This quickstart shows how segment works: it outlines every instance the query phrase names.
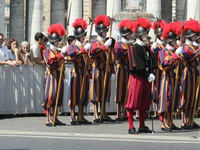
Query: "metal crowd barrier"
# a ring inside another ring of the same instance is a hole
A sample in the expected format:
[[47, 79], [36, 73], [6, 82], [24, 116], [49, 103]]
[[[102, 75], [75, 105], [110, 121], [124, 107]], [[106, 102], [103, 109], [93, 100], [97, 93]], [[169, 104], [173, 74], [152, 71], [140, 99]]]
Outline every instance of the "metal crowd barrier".
[[[41, 105], [42, 105], [44, 94], [44, 81], [45, 67], [43, 66], [38, 65], [30, 66], [20, 66], [15, 67], [6, 65], [0, 65], [0, 94], [1, 92], [0, 99], [0, 114], [16, 114], [43, 113], [43, 109]], [[69, 108], [66, 103], [67, 101], [68, 95], [68, 91], [70, 79], [70, 73], [72, 66], [72, 64], [66, 64], [65, 76], [64, 85], [64, 91], [63, 106], [61, 110], [59, 109], [61, 112], [65, 112], [67, 113], [69, 112]], [[112, 88], [111, 93], [110, 104], [108, 105], [107, 103], [107, 108], [108, 112], [116, 112], [116, 105], [114, 101], [115, 85], [115, 81], [113, 78], [112, 83]], [[92, 113], [93, 112], [93, 108], [91, 103], [89, 102], [86, 112], [88, 113]]]

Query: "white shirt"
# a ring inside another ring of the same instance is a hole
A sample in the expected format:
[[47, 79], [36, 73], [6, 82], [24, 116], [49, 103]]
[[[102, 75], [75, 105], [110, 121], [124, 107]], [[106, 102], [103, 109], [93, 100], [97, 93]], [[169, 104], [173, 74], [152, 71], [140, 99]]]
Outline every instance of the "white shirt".
[[40, 50], [39, 44], [35, 43], [33, 44], [32, 44], [30, 48], [31, 58], [33, 61], [33, 58], [38, 58], [40, 62], [41, 60], [42, 62], [42, 58]]
[[2, 46], [0, 49], [0, 61], [5, 61], [9, 59], [8, 48], [6, 46]]

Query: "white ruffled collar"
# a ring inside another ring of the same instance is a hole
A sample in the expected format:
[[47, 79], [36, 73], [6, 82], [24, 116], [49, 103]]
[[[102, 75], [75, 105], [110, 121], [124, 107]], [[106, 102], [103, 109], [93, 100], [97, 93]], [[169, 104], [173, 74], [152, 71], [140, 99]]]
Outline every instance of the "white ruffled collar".
[[75, 44], [79, 46], [82, 46], [84, 44], [80, 42], [81, 41], [76, 40]]
[[185, 43], [188, 44], [192, 45], [194, 43], [188, 39], [187, 38]]
[[56, 49], [58, 49], [55, 45], [51, 44], [50, 45], [50, 49], [58, 50]]
[[165, 42], [157, 38], [157, 43], [159, 44], [163, 44]]
[[98, 35], [97, 38], [97, 40], [104, 41], [106, 39]]
[[139, 39], [137, 39], [136, 42], [138, 45], [143, 46], [144, 46], [144, 42], [143, 42]]
[[166, 48], [172, 50], [173, 52], [174, 48], [173, 46], [172, 46], [168, 43], [167, 43]]
[[123, 36], [121, 40], [123, 43], [127, 43], [126, 44], [130, 42], [125, 38]]

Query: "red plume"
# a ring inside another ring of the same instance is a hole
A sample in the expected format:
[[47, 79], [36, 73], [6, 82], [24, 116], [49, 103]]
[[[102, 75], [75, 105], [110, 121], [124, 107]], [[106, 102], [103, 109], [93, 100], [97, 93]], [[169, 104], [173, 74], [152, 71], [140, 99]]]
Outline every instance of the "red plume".
[[108, 27], [110, 24], [110, 20], [108, 16], [104, 15], [100, 15], [96, 17], [94, 21], [95, 25], [96, 26], [97, 26], [101, 23], [103, 23], [104, 26]]
[[169, 33], [172, 32], [176, 34], [177, 36], [178, 34], [177, 35], [178, 30], [177, 32], [178, 27], [177, 29], [177, 24], [173, 22], [172, 22], [168, 24], [167, 23], [163, 31], [162, 36], [165, 40], [167, 38]]
[[58, 24], [54, 24], [49, 27], [48, 32], [48, 33], [52, 35], [54, 33], [58, 34], [60, 36], [64, 36], [66, 33], [66, 31], [61, 23], [56, 23]]
[[150, 29], [152, 25], [150, 21], [151, 20], [149, 20], [145, 18], [139, 18], [134, 22], [133, 27], [133, 33], [136, 33], [138, 27], [140, 26], [146, 29]]
[[156, 21], [154, 22], [152, 27], [154, 31], [155, 30], [158, 28], [158, 26], [161, 27], [162, 31], [167, 23], [163, 20], [159, 20], [161, 21]]
[[129, 19], [121, 21], [119, 25], [119, 29], [123, 28], [121, 27], [126, 27], [127, 29], [132, 30], [133, 26], [133, 22], [130, 20]]
[[184, 32], [187, 30], [192, 30], [194, 32], [199, 32], [200, 28], [199, 30], [199, 24], [197, 20], [192, 19], [187, 21], [184, 23]]
[[79, 27], [78, 26], [82, 27], [82, 29], [86, 30], [87, 29], [87, 25], [86, 21], [81, 18], [77, 18], [79, 19], [76, 19], [72, 26], [75, 28]]
[[181, 21], [177, 21], [174, 23], [175, 29], [175, 31], [176, 35], [180, 36], [181, 34], [182, 27], [183, 23]]

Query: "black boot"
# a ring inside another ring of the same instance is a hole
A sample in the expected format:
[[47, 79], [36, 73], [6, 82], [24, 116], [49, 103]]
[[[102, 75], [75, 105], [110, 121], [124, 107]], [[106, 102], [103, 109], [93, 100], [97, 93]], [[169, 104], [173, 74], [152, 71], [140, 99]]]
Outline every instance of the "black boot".
[[135, 128], [134, 126], [133, 128], [129, 129], [128, 132], [130, 134], [138, 134], [138, 133]]
[[138, 128], [138, 132], [141, 133], [152, 133], [152, 129], [151, 131], [148, 127], [145, 126], [144, 128]]

